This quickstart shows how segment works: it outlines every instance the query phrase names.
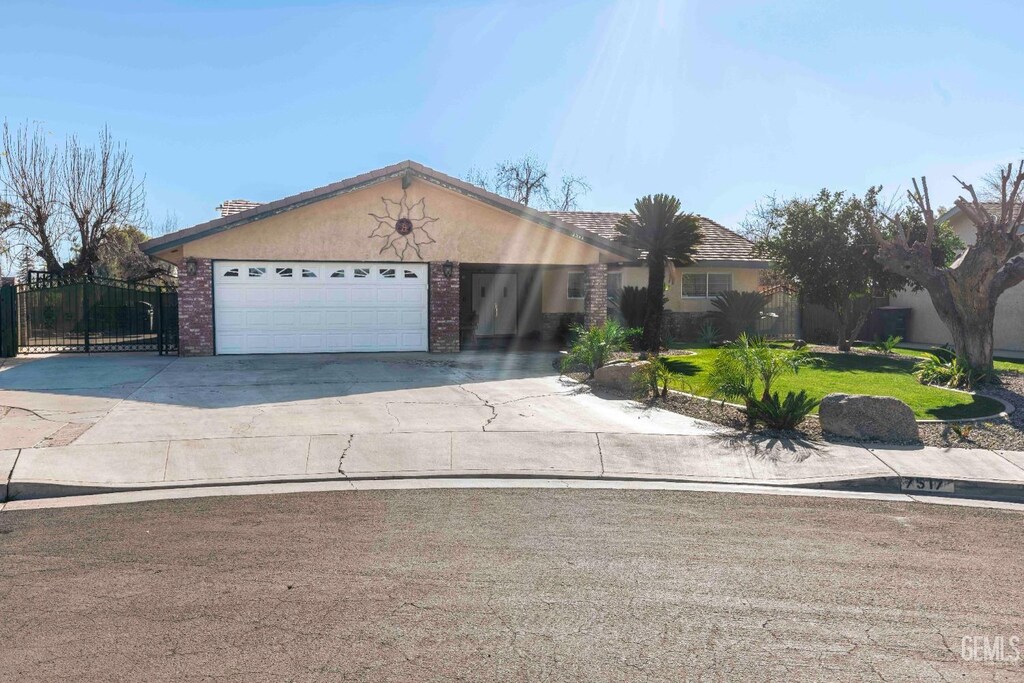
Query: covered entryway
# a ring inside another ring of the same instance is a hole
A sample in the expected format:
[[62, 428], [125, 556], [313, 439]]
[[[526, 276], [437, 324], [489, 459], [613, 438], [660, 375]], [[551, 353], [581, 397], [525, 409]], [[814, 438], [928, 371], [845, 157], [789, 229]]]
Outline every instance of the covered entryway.
[[403, 351], [428, 351], [428, 274], [426, 264], [395, 263], [215, 261], [213, 271], [213, 289], [216, 354]]

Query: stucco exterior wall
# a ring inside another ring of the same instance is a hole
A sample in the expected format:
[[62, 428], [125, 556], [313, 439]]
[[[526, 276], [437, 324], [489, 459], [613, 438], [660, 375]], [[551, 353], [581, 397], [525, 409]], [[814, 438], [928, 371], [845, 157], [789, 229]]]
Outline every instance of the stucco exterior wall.
[[[938, 316], [927, 292], [915, 292], [907, 290], [892, 298], [891, 305], [912, 308], [907, 341], [915, 343], [940, 345], [951, 342], [951, 338], [946, 327]], [[1024, 283], [1005, 291], [997, 303], [994, 331], [994, 345], [997, 355], [1000, 351], [1017, 352], [1024, 351]], [[961, 215], [955, 215], [950, 220], [950, 226], [966, 244], [973, 244], [975, 237], [975, 230], [973, 225]]]
[[[695, 266], [676, 270], [676, 280], [670, 283], [665, 295], [669, 298], [665, 310], [676, 312], [704, 312], [713, 310], [709, 298], [690, 298], [682, 296], [682, 274], [687, 273], [728, 273], [732, 275], [732, 288], [739, 291], [756, 291], [759, 286], [762, 270], [755, 268], [720, 268]], [[544, 272], [542, 304], [544, 313], [583, 313], [583, 299], [568, 299], [568, 272], [583, 272], [583, 268], [577, 269], [568, 268]], [[622, 272], [622, 286], [646, 287], [648, 274], [646, 267], [630, 267], [618, 268], [611, 266], [608, 271], [610, 277], [613, 273]]]
[[[385, 243], [382, 237], [369, 237], [379, 223], [369, 214], [385, 215], [384, 198], [399, 202], [403, 195], [401, 181], [396, 179], [309, 205], [185, 244], [180, 251], [161, 253], [161, 257], [174, 262], [186, 257], [218, 259], [352, 261], [399, 261], [398, 255], [389, 250], [380, 252]], [[410, 205], [424, 199], [426, 216], [438, 218], [424, 229], [435, 242], [421, 245], [421, 260], [410, 251], [406, 253], [406, 261], [453, 261], [465, 263], [524, 264], [587, 264], [601, 262], [603, 251], [576, 238], [562, 234], [421, 179], [413, 179], [405, 194]]]

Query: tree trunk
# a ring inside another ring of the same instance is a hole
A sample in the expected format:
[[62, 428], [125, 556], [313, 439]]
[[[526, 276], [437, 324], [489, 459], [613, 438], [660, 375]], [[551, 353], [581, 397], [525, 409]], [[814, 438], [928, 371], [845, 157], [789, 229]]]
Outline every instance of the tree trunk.
[[955, 296], [949, 293], [949, 285], [947, 282], [943, 292], [928, 291], [939, 316], [950, 331], [956, 356], [970, 367], [981, 370], [990, 371], [993, 365], [995, 304], [987, 288], [981, 288], [970, 296]]
[[647, 301], [642, 344], [645, 351], [656, 353], [660, 350], [664, 302], [664, 289], [665, 267], [664, 258], [650, 253], [648, 257], [648, 272]]
[[837, 348], [840, 352], [847, 353], [851, 351], [851, 346], [849, 336], [849, 322], [852, 314], [850, 301], [847, 301], [842, 304], [836, 312], [839, 321], [837, 333]]

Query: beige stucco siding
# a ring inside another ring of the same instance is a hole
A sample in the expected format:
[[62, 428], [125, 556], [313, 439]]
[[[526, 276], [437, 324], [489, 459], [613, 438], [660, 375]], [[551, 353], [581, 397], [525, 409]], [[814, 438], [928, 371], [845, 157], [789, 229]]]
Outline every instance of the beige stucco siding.
[[[397, 179], [312, 204], [187, 243], [181, 251], [160, 253], [161, 257], [176, 262], [185, 257], [244, 260], [397, 261], [399, 257], [392, 251], [381, 252], [384, 238], [370, 236], [378, 224], [370, 214], [385, 214], [384, 198], [399, 202], [403, 195], [401, 181]], [[542, 264], [584, 264], [601, 262], [603, 251], [589, 244], [421, 179], [414, 179], [405, 193], [410, 205], [424, 199], [426, 216], [438, 219], [424, 227], [434, 243], [421, 245], [422, 261], [450, 260], [467, 263]], [[419, 260], [411, 251], [406, 253], [406, 260]]]
[[[948, 330], [937, 314], [927, 292], [904, 291], [892, 298], [891, 305], [912, 308], [907, 341], [924, 344], [943, 344], [952, 342]], [[1024, 351], [1024, 283], [1004, 292], [997, 302], [994, 330], [994, 346], [997, 353], [1001, 351], [1018, 352]], [[972, 244], [975, 239], [975, 227], [961, 214], [957, 214], [950, 221], [950, 226], [966, 244]]]
[[[666, 294], [668, 298], [667, 310], [679, 312], [701, 312], [713, 310], [709, 298], [693, 298], [683, 297], [681, 278], [684, 273], [727, 273], [732, 275], [732, 288], [739, 291], [756, 291], [759, 286], [762, 270], [755, 268], [735, 268], [689, 267], [677, 270], [674, 282], [669, 282]], [[568, 299], [568, 275], [571, 269], [553, 270], [544, 273], [543, 285], [543, 309], [544, 313], [583, 312], [583, 299]], [[646, 287], [648, 274], [646, 267], [628, 267], [618, 268], [611, 266], [608, 273], [622, 272], [622, 286]]]
[[[927, 292], [904, 291], [892, 298], [891, 305], [912, 308], [907, 341], [915, 343], [940, 345], [951, 342], [951, 337], [946, 327], [937, 314]], [[1001, 351], [1018, 352], [1024, 351], [1024, 283], [1004, 292], [997, 304], [994, 331], [994, 346], [997, 352]]]

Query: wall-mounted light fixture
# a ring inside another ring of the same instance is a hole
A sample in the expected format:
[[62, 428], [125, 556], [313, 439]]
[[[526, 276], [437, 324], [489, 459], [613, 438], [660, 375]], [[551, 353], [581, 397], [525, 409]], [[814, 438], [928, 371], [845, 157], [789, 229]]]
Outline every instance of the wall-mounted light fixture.
[[450, 260], [446, 260], [442, 266], [442, 270], [444, 277], [449, 279], [452, 277], [454, 270], [454, 263]]
[[195, 259], [186, 259], [185, 266], [187, 267], [185, 268], [186, 272], [189, 276], [195, 276], [197, 272], [197, 263]]

